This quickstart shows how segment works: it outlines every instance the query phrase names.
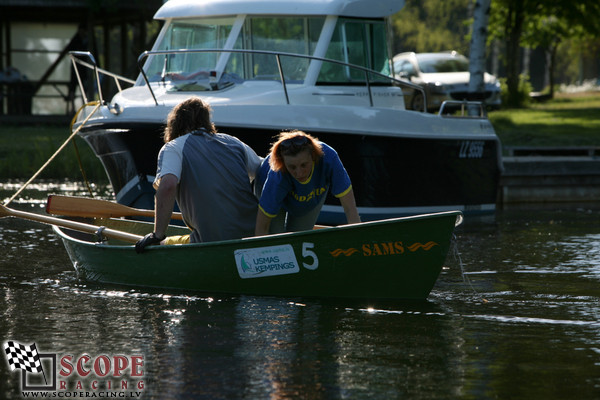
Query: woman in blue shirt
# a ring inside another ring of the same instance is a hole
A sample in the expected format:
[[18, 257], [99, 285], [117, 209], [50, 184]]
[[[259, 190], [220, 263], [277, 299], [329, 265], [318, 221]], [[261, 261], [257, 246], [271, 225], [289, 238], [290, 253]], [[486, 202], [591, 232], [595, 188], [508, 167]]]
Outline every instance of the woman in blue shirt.
[[309, 230], [313, 228], [329, 191], [339, 199], [346, 215], [348, 223], [356, 223], [360, 222], [350, 179], [336, 152], [332, 147], [301, 131], [282, 132], [271, 148], [270, 153], [263, 162], [259, 176], [258, 183], [264, 182], [260, 198], [255, 231], [257, 236], [288, 231]]

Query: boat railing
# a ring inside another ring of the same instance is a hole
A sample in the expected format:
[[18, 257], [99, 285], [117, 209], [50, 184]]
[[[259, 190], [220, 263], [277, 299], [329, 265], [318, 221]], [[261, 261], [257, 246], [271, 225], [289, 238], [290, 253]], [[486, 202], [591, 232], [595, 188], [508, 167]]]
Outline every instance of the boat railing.
[[[425, 100], [423, 105], [427, 104], [425, 91], [421, 86], [392, 77], [365, 67], [336, 60], [301, 54], [258, 50], [238, 49], [180, 49], [176, 50], [162, 50], [146, 51], [142, 53], [138, 59], [138, 66], [144, 81], [156, 105], [158, 105], [158, 101], [155, 95], [145, 70], [144, 69], [144, 64], [147, 58], [151, 56], [164, 55], [173, 55], [191, 53], [237, 53], [267, 55], [272, 55], [275, 59], [279, 76], [282, 86], [283, 93], [285, 97], [286, 104], [290, 104], [288, 89], [288, 81], [282, 68], [281, 57], [287, 57], [298, 58], [325, 63], [331, 63], [339, 65], [345, 68], [361, 71], [365, 77], [364, 83], [367, 89], [370, 107], [373, 107], [373, 102], [372, 83], [374, 83], [373, 77], [383, 79], [403, 88], [408, 88], [420, 92]], [[427, 112], [424, 105], [422, 112]]]
[[487, 113], [483, 102], [474, 101], [445, 100], [441, 105], [438, 114], [443, 117], [450, 118], [487, 118]]
[[[93, 71], [93, 76], [94, 86], [97, 88], [99, 100], [101, 104], [105, 104], [102, 88], [102, 82], [104, 76], [112, 78], [119, 93], [123, 90], [121, 85], [124, 83], [130, 85], [134, 85], [135, 81], [130, 79], [103, 69], [99, 68], [94, 57], [90, 52], [82, 51], [72, 51], [69, 53], [84, 102], [84, 104], [88, 104], [88, 98], [89, 92], [85, 91], [85, 86], [78, 65]], [[89, 62], [84, 61], [86, 58]]]

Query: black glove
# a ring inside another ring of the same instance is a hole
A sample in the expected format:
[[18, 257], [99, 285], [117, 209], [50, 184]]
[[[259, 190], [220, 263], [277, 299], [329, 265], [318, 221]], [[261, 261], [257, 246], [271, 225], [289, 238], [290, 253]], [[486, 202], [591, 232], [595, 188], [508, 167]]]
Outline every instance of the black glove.
[[160, 244], [161, 241], [165, 239], [165, 237], [161, 238], [158, 237], [155, 233], [156, 232], [153, 232], [146, 235], [136, 243], [135, 248], [135, 249], [137, 253], [141, 253], [144, 251], [145, 247], [151, 245]]

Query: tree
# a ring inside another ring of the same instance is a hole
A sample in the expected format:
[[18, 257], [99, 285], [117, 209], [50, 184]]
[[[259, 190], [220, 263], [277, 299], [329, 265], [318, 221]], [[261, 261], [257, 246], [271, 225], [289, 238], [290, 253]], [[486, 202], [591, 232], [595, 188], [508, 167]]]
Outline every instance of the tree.
[[548, 0], [541, 2], [534, 0], [492, 0], [492, 13], [490, 17], [490, 28], [491, 36], [506, 42], [505, 58], [506, 70], [506, 79], [509, 106], [520, 106], [522, 98], [519, 93], [519, 73], [521, 46], [538, 47], [543, 47], [550, 51], [551, 57], [550, 68], [551, 84], [553, 88], [553, 68], [555, 63], [553, 58], [560, 41], [574, 35], [591, 34], [596, 35], [600, 34], [600, 26], [597, 22], [600, 18], [600, 2], [596, 0], [582, 0], [575, 2], [568, 0]]
[[537, 15], [532, 17], [528, 23], [528, 26], [524, 33], [522, 42], [531, 48], [539, 47], [544, 48], [548, 55], [548, 60], [547, 67], [549, 74], [549, 95], [552, 99], [554, 95], [554, 73], [556, 61], [556, 53], [561, 41], [569, 36], [569, 27], [563, 19], [556, 16]]
[[455, 50], [460, 53], [467, 53], [468, 45], [465, 39], [471, 26], [466, 23], [469, 18], [469, 5], [473, 0], [406, 0], [405, 7], [392, 18], [395, 35], [394, 53], [409, 51], [422, 52], [431, 52]]
[[519, 74], [520, 66], [520, 58], [521, 38], [526, 15], [529, 15], [537, 2], [536, 0], [493, 0], [492, 5], [492, 13], [490, 17], [490, 28], [491, 36], [505, 41], [505, 50], [506, 84], [508, 92], [507, 106], [521, 106], [521, 97], [519, 94], [519, 86], [520, 78]]
[[594, 20], [600, 17], [600, 7], [597, 2], [588, 3], [584, 2], [576, 4], [571, 2], [566, 8], [564, 2], [556, 1], [555, 5], [551, 3], [542, 8], [542, 12], [531, 16], [522, 39], [523, 43], [533, 48], [538, 47], [545, 49], [548, 55], [549, 93], [552, 98], [554, 94], [556, 57], [559, 45], [569, 39], [584, 40], [600, 33], [600, 29], [597, 24], [590, 20], [591, 16]]
[[[503, 43], [504, 53], [502, 60], [505, 66], [506, 83], [508, 98], [505, 104], [509, 106], [520, 106], [524, 98], [520, 92], [522, 60], [521, 54], [523, 47], [546, 49], [550, 55], [549, 70], [552, 92], [554, 87], [557, 47], [562, 43], [581, 43], [582, 52], [591, 43], [595, 49], [600, 33], [600, 0], [579, 0], [575, 2], [571, 0], [491, 0], [488, 29], [488, 44], [494, 40], [498, 43]], [[395, 52], [407, 51], [424, 52], [454, 50], [469, 55], [471, 59], [479, 57], [475, 54], [469, 54], [469, 45], [467, 41], [472, 14], [471, 10], [476, 0], [406, 0], [406, 6], [392, 18], [395, 35]], [[569, 67], [564, 60], [558, 60], [565, 69]], [[575, 64], [579, 60], [573, 60], [570, 64]]]
[[[486, 44], [491, 0], [476, 0], [473, 15], [473, 21], [470, 48], [470, 59], [469, 70], [470, 74], [469, 91], [471, 98], [481, 98], [475, 94], [481, 94], [485, 92], [485, 84], [484, 80], [486, 53]], [[476, 113], [476, 111], [469, 107], [469, 114]]]

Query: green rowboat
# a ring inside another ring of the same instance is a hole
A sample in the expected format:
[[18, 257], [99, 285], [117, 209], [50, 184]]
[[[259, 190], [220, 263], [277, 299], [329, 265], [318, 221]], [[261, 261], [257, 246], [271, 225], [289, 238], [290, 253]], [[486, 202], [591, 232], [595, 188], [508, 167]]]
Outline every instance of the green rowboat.
[[[305, 231], [209, 243], [148, 247], [144, 253], [137, 255], [132, 245], [113, 240], [96, 243], [93, 235], [54, 226], [55, 231], [62, 239], [79, 277], [87, 281], [122, 285], [220, 293], [335, 298], [352, 298], [370, 300], [397, 299], [426, 299], [440, 274], [449, 249], [454, 228], [463, 221], [459, 210]], [[111, 219], [95, 222], [107, 227], [136, 234], [144, 234], [152, 230], [152, 224], [120, 219]], [[186, 234], [185, 228], [172, 227], [169, 234]]]

